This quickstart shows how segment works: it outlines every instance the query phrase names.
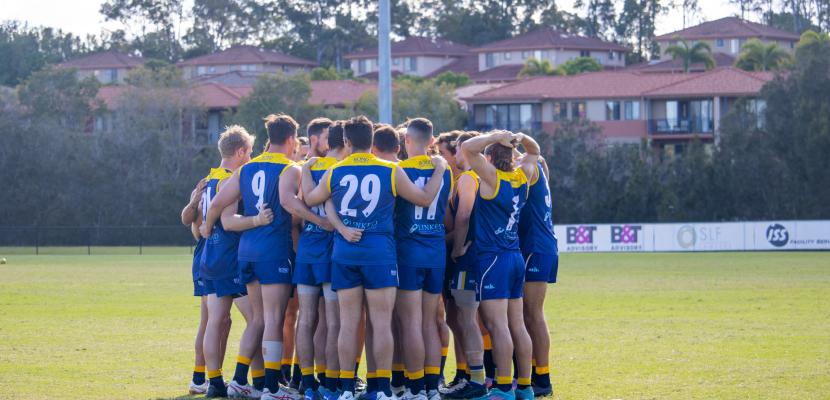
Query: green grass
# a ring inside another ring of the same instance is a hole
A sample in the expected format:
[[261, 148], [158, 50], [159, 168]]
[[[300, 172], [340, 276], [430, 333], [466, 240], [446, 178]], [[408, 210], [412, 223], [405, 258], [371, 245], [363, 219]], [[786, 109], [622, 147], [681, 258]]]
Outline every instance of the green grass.
[[[705, 254], [624, 254], [562, 255], [560, 281], [550, 292], [547, 307], [552, 338], [552, 371], [558, 399], [830, 399], [830, 253], [709, 253]], [[198, 301], [191, 296], [190, 267], [188, 254], [131, 256], [41, 255], [14, 255], [0, 250], [10, 263], [0, 266], [0, 398], [173, 398], [184, 395], [193, 361], [193, 338], [198, 320]], [[225, 369], [231, 371], [243, 320], [234, 310], [234, 322]]]

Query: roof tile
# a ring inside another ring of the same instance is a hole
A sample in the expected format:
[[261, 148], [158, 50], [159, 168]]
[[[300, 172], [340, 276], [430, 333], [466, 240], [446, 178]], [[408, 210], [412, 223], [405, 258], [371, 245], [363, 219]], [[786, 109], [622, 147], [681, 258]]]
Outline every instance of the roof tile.
[[769, 26], [745, 20], [738, 17], [726, 17], [720, 19], [709, 21], [687, 28], [658, 36], [654, 39], [658, 41], [670, 40], [676, 36], [682, 39], [703, 39], [726, 38], [761, 38], [791, 40], [795, 41], [799, 40], [799, 35]]
[[597, 38], [588, 37], [570, 34], [547, 27], [510, 38], [486, 44], [471, 51], [478, 52], [505, 50], [540, 49], [554, 48], [617, 51], [627, 52], [631, 49], [618, 44], [604, 41]]
[[281, 64], [311, 66], [316, 66], [316, 62], [285, 54], [275, 50], [260, 48], [255, 46], [243, 45], [241, 46], [234, 46], [224, 50], [185, 60], [178, 63], [178, 66], [204, 65], [245, 64]]

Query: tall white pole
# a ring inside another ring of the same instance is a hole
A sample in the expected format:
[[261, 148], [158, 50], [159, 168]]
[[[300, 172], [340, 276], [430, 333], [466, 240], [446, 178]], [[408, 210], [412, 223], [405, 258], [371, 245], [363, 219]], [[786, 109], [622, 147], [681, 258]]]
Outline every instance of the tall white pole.
[[379, 122], [392, 124], [392, 101], [390, 60], [391, 46], [389, 37], [390, 29], [390, 5], [389, 0], [379, 0], [378, 54], [379, 74]]

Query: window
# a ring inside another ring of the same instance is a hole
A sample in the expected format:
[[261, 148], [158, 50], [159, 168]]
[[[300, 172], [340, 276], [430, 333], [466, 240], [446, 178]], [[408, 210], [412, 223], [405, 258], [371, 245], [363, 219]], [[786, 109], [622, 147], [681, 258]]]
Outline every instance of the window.
[[722, 48], [723, 46], [724, 48], [724, 39], [720, 38], [716, 39], [716, 47]]
[[616, 121], [621, 119], [620, 101], [606, 101], [606, 121]]
[[197, 75], [203, 75], [207, 73], [207, 68], [204, 66], [197, 66]]
[[610, 60], [614, 60], [615, 58], [615, 53], [613, 51], [609, 51], [608, 55], [608, 59]]
[[542, 60], [547, 57], [546, 51], [544, 55], [541, 50], [536, 50], [534, 51], [533, 52], [533, 57], [537, 60]]
[[624, 101], [624, 120], [640, 120], [640, 101]]
[[568, 106], [567, 102], [554, 102], [553, 105], [553, 117], [552, 115], [554, 121], [560, 121], [568, 119]]
[[589, 57], [591, 56], [591, 52], [586, 50], [581, 50], [580, 53], [580, 57]]
[[415, 57], [409, 57], [408, 61], [409, 71], [417, 71], [417, 58]]
[[240, 65], [240, 69], [243, 71], [255, 71], [256, 69], [256, 65], [254, 64], [243, 64], [245, 65]]
[[573, 102], [571, 105], [571, 117], [574, 119], [583, 119], [587, 117], [587, 111], [585, 102]]
[[495, 66], [495, 58], [493, 53], [486, 53], [485, 56], [485, 67], [487, 68], [491, 68]]
[[521, 53], [521, 57], [523, 60], [528, 58], [530, 56], [530, 52], [528, 51], [522, 51]]
[[118, 70], [116, 69], [112, 69], [108, 70], [110, 81], [111, 82], [117, 82], [118, 80]]
[[486, 129], [496, 129], [519, 130], [531, 131], [537, 128], [533, 128], [540, 120], [540, 106], [537, 104], [495, 104], [495, 105], [485, 105], [485, 119]]
[[393, 58], [392, 62], [394, 66], [395, 65], [400, 65], [400, 58]]
[[504, 52], [503, 56], [505, 60], [510, 60], [512, 56], [512, 53], [508, 52]]
[[361, 74], [365, 74], [367, 69], [366, 62], [368, 60], [362, 59], [361, 59], [357, 61], [358, 67], [358, 73]]

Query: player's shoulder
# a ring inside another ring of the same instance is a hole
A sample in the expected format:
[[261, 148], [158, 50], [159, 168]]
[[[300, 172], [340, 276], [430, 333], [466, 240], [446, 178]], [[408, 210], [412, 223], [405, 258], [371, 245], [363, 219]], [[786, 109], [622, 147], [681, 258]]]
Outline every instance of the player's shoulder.
[[425, 155], [420, 155], [411, 157], [405, 160], [400, 161], [398, 164], [401, 168], [408, 169], [431, 170], [435, 168], [431, 158]]
[[355, 166], [375, 166], [391, 168], [396, 168], [397, 164], [392, 162], [380, 159], [369, 153], [353, 153], [331, 167], [336, 168]]
[[474, 180], [477, 181], [479, 180], [479, 177], [477, 173], [473, 170], [466, 170], [468, 171], [464, 171], [459, 177], [459, 180], [461, 177], [465, 177], [465, 176]]
[[528, 183], [527, 177], [522, 168], [516, 168], [512, 171], [505, 171], [497, 170], [497, 175], [498, 179], [510, 182], [512, 187], [517, 188], [523, 185]]
[[208, 180], [223, 180], [231, 176], [232, 176], [233, 172], [228, 169], [224, 168], [211, 168], [210, 172], [205, 179]]
[[283, 164], [289, 165], [293, 165], [294, 161], [290, 160], [284, 153], [278, 153], [264, 152], [250, 160], [246, 165], [262, 163]]
[[339, 162], [333, 157], [319, 157], [313, 165], [311, 165], [311, 170], [314, 171], [326, 170], [337, 164]]

